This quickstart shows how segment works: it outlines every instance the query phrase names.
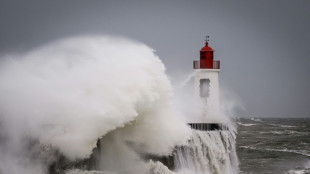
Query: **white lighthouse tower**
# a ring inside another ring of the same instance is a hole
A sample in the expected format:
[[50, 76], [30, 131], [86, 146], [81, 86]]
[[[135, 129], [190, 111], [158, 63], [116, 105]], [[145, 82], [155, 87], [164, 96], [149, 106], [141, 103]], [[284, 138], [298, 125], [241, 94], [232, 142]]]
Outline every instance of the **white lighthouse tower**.
[[206, 118], [197, 123], [190, 123], [191, 127], [195, 129], [207, 130], [218, 129], [222, 129], [222, 124], [213, 122], [213, 121], [206, 123], [205, 121], [209, 117], [211, 113], [220, 113], [219, 100], [219, 79], [220, 65], [220, 61], [214, 61], [214, 50], [208, 45], [209, 37], [207, 35], [205, 45], [200, 51], [200, 60], [194, 60], [193, 65], [194, 70], [195, 74], [195, 95], [197, 99], [202, 103], [202, 118]]
[[200, 61], [195, 61], [194, 59], [193, 66], [195, 73], [195, 93], [196, 97], [200, 98], [208, 107], [209, 108], [210, 107], [214, 110], [219, 110], [219, 80], [218, 80], [220, 69], [220, 61], [214, 61], [214, 51], [208, 44], [208, 35], [206, 39], [205, 45], [200, 51]]

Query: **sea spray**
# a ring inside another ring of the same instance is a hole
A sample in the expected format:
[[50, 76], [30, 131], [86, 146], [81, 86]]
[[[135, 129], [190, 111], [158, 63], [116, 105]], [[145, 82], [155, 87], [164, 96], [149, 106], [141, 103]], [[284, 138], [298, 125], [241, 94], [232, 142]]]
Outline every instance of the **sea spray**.
[[[185, 145], [176, 147], [172, 155], [165, 158], [165, 160], [159, 160], [155, 158], [151, 159], [148, 163], [143, 164], [144, 170], [141, 165], [138, 171], [146, 170], [145, 173], [156, 174], [236, 174], [239, 172], [238, 167], [238, 160], [236, 155], [235, 142], [235, 133], [228, 130], [210, 131], [204, 131], [192, 130], [192, 134], [191, 138]], [[96, 173], [101, 174], [100, 171], [86, 171], [74, 169], [69, 170], [67, 174], [85, 174]], [[119, 152], [112, 151], [108, 151], [112, 154], [123, 153], [123, 151]], [[172, 162], [175, 164], [172, 166], [167, 164], [167, 160]], [[105, 164], [109, 167], [114, 165], [110, 163]], [[108, 159], [112, 156], [101, 155], [107, 157]], [[124, 157], [125, 160], [128, 160], [128, 157]], [[121, 170], [116, 173], [123, 173]], [[115, 144], [112, 139], [111, 143]], [[128, 173], [136, 173], [132, 171]], [[117, 149], [123, 149], [121, 148], [114, 148]], [[106, 172], [102, 172], [103, 174]]]
[[[78, 173], [88, 174], [93, 173], [144, 174], [149, 172], [159, 174], [177, 173], [182, 174], [199, 174], [199, 172], [224, 173], [231, 173], [237, 169], [234, 145], [234, 134], [225, 131], [207, 132], [191, 131], [186, 124], [185, 117], [194, 116], [172, 106], [172, 101], [173, 94], [171, 85], [165, 73], [165, 67], [152, 49], [141, 43], [115, 37], [89, 36], [63, 39], [32, 50], [24, 54], [8, 55], [0, 59], [0, 71], [0, 173], [23, 173], [27, 174], [58, 173]], [[171, 155], [174, 150], [175, 171], [171, 171], [159, 161], [147, 161], [143, 158], [143, 154], [163, 156]], [[177, 107], [191, 106], [196, 103], [188, 105], [182, 100]], [[213, 119], [214, 115], [209, 115], [207, 119]], [[96, 161], [85, 162], [91, 158]]]
[[198, 174], [208, 173], [219, 174], [229, 174], [238, 172], [238, 160], [236, 155], [235, 142], [235, 134], [227, 130], [219, 131], [201, 131], [193, 130], [193, 134], [192, 137], [187, 145], [177, 148], [175, 153], [174, 158], [175, 165], [177, 170], [189, 170], [194, 172]]
[[169, 170], [167, 166], [160, 162], [159, 161], [155, 162], [152, 161], [149, 163], [152, 174], [236, 174], [239, 172], [238, 167], [238, 159], [236, 154], [235, 143], [235, 133], [228, 130], [214, 131], [204, 131], [192, 130], [192, 134], [191, 138], [186, 145], [176, 147], [173, 154], [169, 159], [174, 161], [173, 171]]
[[[122, 143], [130, 142], [138, 147], [143, 147], [142, 151], [146, 153], [165, 155], [170, 153], [176, 145], [185, 143], [190, 134], [189, 128], [178, 118], [171, 106], [172, 89], [165, 72], [164, 66], [152, 49], [143, 44], [125, 39], [113, 37], [92, 36], [84, 37], [69, 38], [53, 42], [24, 54], [8, 55], [0, 59], [0, 105], [1, 137], [0, 150], [0, 173], [47, 173], [49, 166], [57, 154], [61, 154], [71, 162], [89, 157], [98, 139], [103, 138], [109, 133], [116, 136], [116, 139], [121, 139], [120, 146], [110, 145], [116, 147], [124, 147]], [[120, 158], [115, 156], [109, 160], [114, 161], [117, 169], [124, 167], [121, 171], [132, 171], [136, 164], [132, 161], [126, 166], [116, 165]], [[42, 147], [50, 147], [45, 156], [42, 152]], [[127, 154], [135, 154], [134, 150], [126, 148]], [[111, 170], [115, 169], [109, 165]]]

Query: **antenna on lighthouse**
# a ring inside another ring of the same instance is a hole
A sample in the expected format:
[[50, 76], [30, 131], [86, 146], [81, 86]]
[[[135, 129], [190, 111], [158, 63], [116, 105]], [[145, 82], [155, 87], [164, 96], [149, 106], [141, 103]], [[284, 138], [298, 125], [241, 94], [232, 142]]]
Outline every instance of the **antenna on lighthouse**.
[[209, 42], [209, 35], [206, 35], [206, 37], [205, 41], [208, 42]]

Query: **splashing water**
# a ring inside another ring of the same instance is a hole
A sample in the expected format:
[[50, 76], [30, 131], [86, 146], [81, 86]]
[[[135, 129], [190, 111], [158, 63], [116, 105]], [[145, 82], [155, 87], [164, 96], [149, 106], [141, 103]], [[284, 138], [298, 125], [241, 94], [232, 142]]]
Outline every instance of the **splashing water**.
[[[144, 146], [143, 150], [149, 153], [163, 154], [169, 154], [175, 145], [185, 142], [190, 133], [189, 128], [178, 118], [171, 107], [172, 88], [166, 75], [164, 66], [152, 49], [143, 44], [121, 38], [97, 36], [95, 37], [80, 37], [64, 39], [41, 47], [21, 55], [9, 55], [1, 59], [0, 70], [0, 118], [1, 124], [0, 163], [1, 171], [5, 173], [45, 173], [50, 162], [46, 163], [42, 160], [39, 160], [43, 146], [53, 150], [43, 157], [49, 161], [53, 161], [55, 151], [63, 155], [71, 161], [88, 158], [96, 144], [97, 140], [110, 132], [116, 132], [120, 129], [127, 130], [122, 133], [123, 141], [130, 141]], [[117, 157], [112, 157], [111, 161], [118, 161]], [[173, 122], [174, 126], [169, 125]]]
[[175, 156], [177, 173], [192, 173], [199, 174], [204, 172], [219, 173], [231, 173], [236, 167], [236, 161], [234, 146], [234, 134], [229, 132], [207, 132], [191, 131], [186, 123], [172, 107], [172, 87], [165, 73], [165, 67], [152, 49], [141, 43], [114, 37], [90, 36], [63, 39], [19, 55], [8, 55], [0, 59], [0, 167], [0, 173], [13, 173], [36, 174], [49, 173], [49, 167], [57, 162], [66, 165], [62, 158], [74, 163], [88, 158], [95, 153], [96, 142], [100, 139], [101, 145], [101, 150], [96, 170], [76, 169], [71, 167], [57, 173], [111, 174], [107, 171], [121, 174], [126, 173], [142, 174], [149, 173], [150, 169], [154, 173], [175, 173], [159, 162], [148, 162], [143, 159], [140, 154], [170, 155], [175, 147], [178, 146]]
[[[177, 147], [173, 155], [173, 159], [176, 171], [176, 173], [181, 174], [234, 174], [238, 173], [238, 159], [236, 154], [235, 143], [235, 133], [228, 131], [201, 131], [193, 130], [193, 134], [187, 145]], [[156, 163], [153, 162], [151, 163], [154, 174], [168, 174], [172, 173], [167, 167], [158, 162]]]
[[176, 153], [174, 157], [175, 164], [177, 169], [182, 170], [186, 169], [187, 170], [193, 171], [198, 174], [210, 173], [219, 174], [237, 173], [238, 169], [238, 161], [235, 148], [235, 133], [228, 131], [199, 131], [193, 130], [193, 134], [191, 139], [188, 145], [182, 146], [181, 148], [177, 148]]
[[184, 87], [186, 85], [194, 78], [195, 74], [194, 72], [192, 73], [191, 73], [185, 78], [186, 79], [182, 81], [179, 85], [180, 87]]

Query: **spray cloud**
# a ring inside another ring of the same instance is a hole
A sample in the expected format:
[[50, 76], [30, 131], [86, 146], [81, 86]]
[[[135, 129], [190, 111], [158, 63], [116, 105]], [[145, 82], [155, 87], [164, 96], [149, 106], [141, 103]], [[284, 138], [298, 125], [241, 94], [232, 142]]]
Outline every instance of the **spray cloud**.
[[[165, 74], [165, 68], [152, 49], [143, 44], [121, 38], [100, 36], [87, 36], [60, 40], [33, 50], [25, 54], [19, 55], [9, 55], [1, 58], [0, 69], [0, 153], [0, 173], [47, 173], [46, 167], [54, 160], [53, 155], [56, 151], [71, 160], [88, 158], [96, 144], [97, 140], [101, 138], [108, 140], [112, 137], [122, 149], [125, 142], [130, 142], [138, 147], [144, 147], [137, 149], [146, 153], [164, 155], [169, 154], [175, 145], [184, 143], [191, 133], [185, 123], [178, 119], [176, 113], [171, 106], [172, 89], [170, 83]], [[125, 150], [132, 158], [136, 158], [135, 151], [125, 148]], [[117, 162], [119, 157], [107, 154], [110, 158], [109, 160]], [[107, 149], [113, 145], [106, 142]], [[126, 172], [127, 168], [119, 171]], [[119, 143], [116, 139], [122, 139]], [[101, 162], [107, 162], [104, 158]]]

